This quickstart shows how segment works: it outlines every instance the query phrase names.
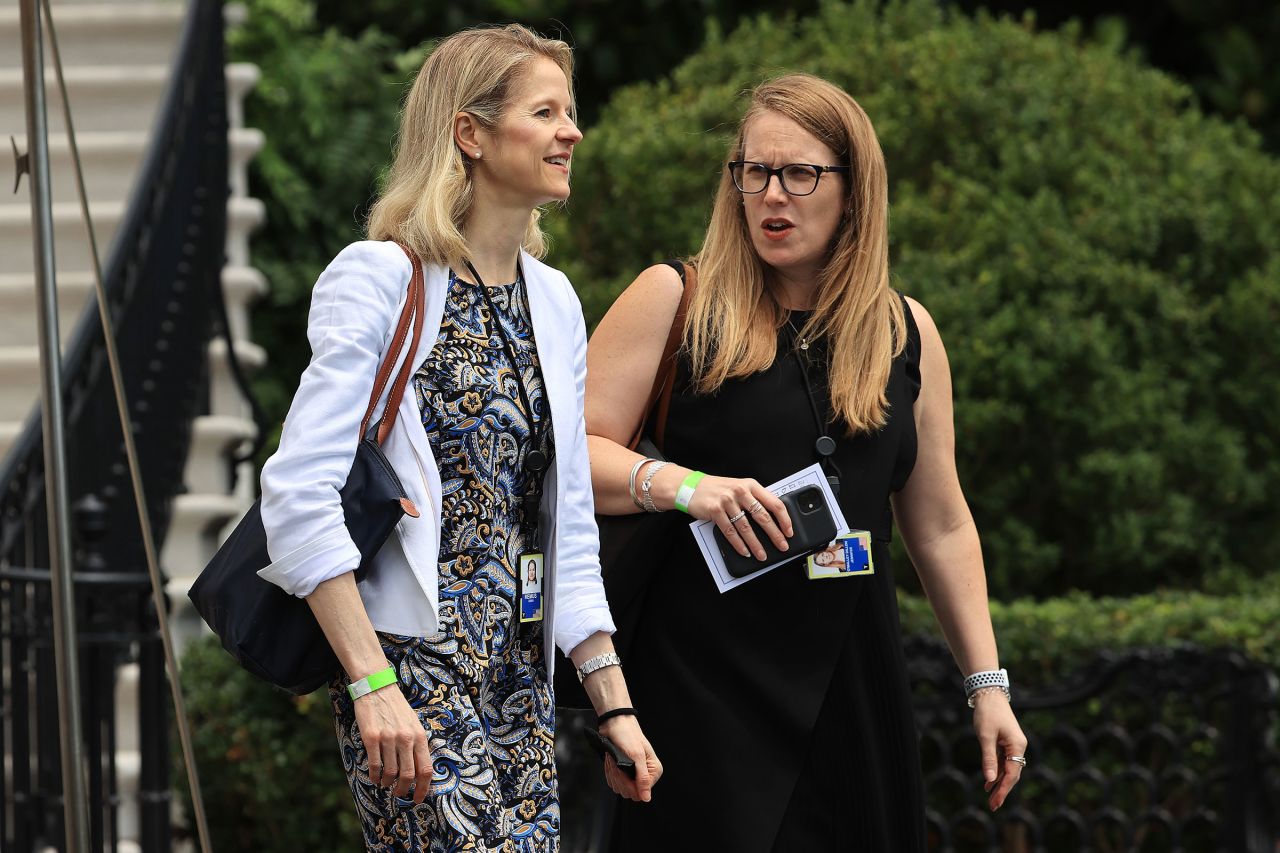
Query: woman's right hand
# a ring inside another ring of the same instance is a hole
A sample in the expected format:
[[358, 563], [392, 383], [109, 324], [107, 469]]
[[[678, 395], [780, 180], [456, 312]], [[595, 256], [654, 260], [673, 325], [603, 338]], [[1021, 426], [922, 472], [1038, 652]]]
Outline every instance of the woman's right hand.
[[780, 551], [788, 551], [787, 539], [795, 533], [784, 503], [754, 479], [746, 478], [741, 479], [706, 475], [698, 484], [688, 505], [690, 515], [701, 520], [713, 520], [727, 540], [740, 554], [762, 560], [766, 557], [764, 548], [757, 535], [757, 529], [763, 531]]
[[432, 768], [427, 733], [417, 714], [410, 706], [397, 685], [391, 685], [354, 700], [355, 715], [359, 733], [367, 752], [369, 776], [374, 785], [390, 788], [393, 796], [405, 798], [412, 787], [414, 804], [422, 803], [430, 791]]

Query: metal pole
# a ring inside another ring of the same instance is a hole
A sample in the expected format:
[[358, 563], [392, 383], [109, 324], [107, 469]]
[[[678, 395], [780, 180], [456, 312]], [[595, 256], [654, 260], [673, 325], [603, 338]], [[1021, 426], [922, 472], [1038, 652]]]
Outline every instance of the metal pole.
[[71, 558], [61, 384], [61, 360], [56, 292], [43, 50], [40, 17], [36, 0], [19, 0], [24, 70], [31, 197], [42, 375], [42, 420], [46, 490], [50, 532], [49, 545], [56, 677], [59, 705], [61, 772], [64, 795], [64, 819], [67, 853], [88, 853], [88, 825], [80, 699]]

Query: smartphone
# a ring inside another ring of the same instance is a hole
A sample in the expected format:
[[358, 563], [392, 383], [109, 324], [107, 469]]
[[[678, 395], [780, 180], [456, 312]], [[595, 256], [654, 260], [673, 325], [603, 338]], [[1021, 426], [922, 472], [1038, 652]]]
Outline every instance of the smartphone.
[[602, 758], [607, 754], [612, 755], [619, 769], [630, 778], [635, 779], [636, 769], [634, 761], [606, 736], [599, 733], [596, 729], [586, 726], [583, 730], [589, 744]]
[[715, 527], [715, 537], [727, 569], [733, 577], [743, 577], [780, 561], [807, 555], [828, 545], [836, 536], [836, 524], [823, 492], [818, 486], [806, 486], [779, 497], [790, 517], [794, 533], [788, 541], [789, 551], [779, 551], [772, 541], [750, 515], [751, 526], [766, 553], [765, 561], [758, 560], [753, 556], [744, 556], [728, 543], [719, 527]]

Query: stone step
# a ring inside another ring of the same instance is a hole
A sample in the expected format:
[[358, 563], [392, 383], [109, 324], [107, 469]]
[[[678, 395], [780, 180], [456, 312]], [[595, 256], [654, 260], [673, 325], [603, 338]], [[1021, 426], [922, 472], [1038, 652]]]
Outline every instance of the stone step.
[[[186, 10], [183, 5], [175, 3], [141, 3], [100, 2], [65, 6], [55, 5], [52, 17], [64, 68], [74, 65], [153, 64], [169, 65], [179, 40]], [[16, 3], [0, 11], [0, 57], [13, 56], [15, 65], [21, 65], [20, 11]], [[52, 50], [46, 46], [46, 59], [52, 64]]]
[[[40, 375], [39, 346], [0, 346], [0, 422], [24, 422], [39, 401]], [[227, 360], [225, 343], [219, 338], [211, 342], [209, 349], [211, 377], [211, 405], [214, 412], [248, 418], [248, 408], [231, 378]], [[266, 361], [265, 350], [247, 341], [237, 341], [236, 351], [242, 365], [249, 375]]]
[[0, 461], [5, 458], [19, 435], [24, 425], [22, 421], [6, 421], [0, 422]]
[[115, 730], [117, 753], [126, 752], [137, 752], [140, 748], [140, 734], [137, 723], [138, 701], [138, 692], [140, 681], [140, 668], [137, 662], [129, 662], [121, 665], [117, 670], [115, 689], [115, 704], [117, 711]]
[[[33, 274], [34, 268], [30, 205], [26, 203], [0, 204], [0, 275]], [[78, 202], [61, 202], [53, 205], [54, 246], [59, 274], [65, 274], [93, 270], [87, 235]], [[247, 266], [247, 238], [265, 219], [265, 208], [260, 200], [252, 198], [229, 198], [227, 208], [227, 235], [228, 255], [242, 254], [245, 262], [236, 265]], [[124, 217], [126, 204], [122, 201], [90, 202], [100, 256], [104, 262], [112, 248], [114, 236]]]
[[[0, 344], [15, 346], [38, 345], [38, 313], [34, 274], [0, 274]], [[249, 338], [248, 307], [266, 292], [267, 285], [261, 273], [252, 267], [224, 267], [221, 276], [233, 338], [240, 340]], [[74, 332], [90, 296], [95, 291], [91, 272], [72, 272], [58, 275], [56, 282], [59, 310], [59, 329], [64, 349]]]
[[174, 587], [177, 582], [182, 581], [188, 584], [204, 567], [215, 552], [220, 539], [222, 529], [228, 522], [238, 519], [248, 507], [238, 496], [206, 493], [177, 495], [173, 500], [169, 530], [161, 557], [161, 563], [172, 580], [166, 589], [175, 592], [180, 588], [184, 590], [183, 594], [171, 596], [174, 603], [185, 596], [185, 587]]
[[37, 346], [0, 346], [0, 421], [25, 421], [38, 397], [41, 381], [39, 369], [39, 351]]
[[[221, 338], [215, 338], [209, 344], [209, 396], [211, 413], [235, 417], [246, 420], [252, 420], [252, 412], [231, 371], [225, 341]], [[267, 354], [263, 348], [248, 340], [236, 340], [235, 348], [238, 361], [246, 377], [251, 379], [256, 371], [267, 362]]]
[[[144, 131], [99, 131], [76, 134], [88, 199], [92, 202], [129, 199], [131, 195], [136, 177], [149, 143], [149, 135]], [[79, 197], [69, 142], [65, 133], [53, 133], [49, 140], [52, 201], [78, 203]], [[247, 196], [247, 167], [264, 143], [264, 137], [259, 130], [239, 128], [229, 132], [230, 155], [229, 176], [234, 195]], [[19, 152], [28, 152], [25, 133], [14, 135]], [[28, 187], [24, 182], [19, 191], [19, 199], [28, 199]]]
[[[158, 104], [168, 80], [169, 68], [165, 64], [131, 66], [112, 65], [68, 67], [64, 69], [76, 132], [109, 131], [150, 131]], [[19, 63], [18, 67], [0, 68], [0, 136], [17, 135], [26, 129], [25, 102], [23, 73]], [[48, 123], [50, 134], [64, 132], [61, 95], [53, 72], [46, 70], [46, 79]]]
[[[26, 202], [0, 203], [0, 275], [13, 274], [25, 274], [34, 278], [34, 247], [30, 205]], [[55, 254], [59, 271], [91, 270], [92, 266], [85, 227], [82, 219], [80, 206], [76, 203], [62, 202], [52, 206]], [[100, 255], [105, 259], [125, 212], [125, 202], [118, 200], [91, 202], [89, 208], [93, 220]]]
[[192, 441], [184, 474], [184, 484], [189, 492], [227, 493], [232, 483], [231, 459], [251, 442], [257, 434], [256, 426], [252, 420], [227, 415], [215, 414], [197, 417], [193, 423]]

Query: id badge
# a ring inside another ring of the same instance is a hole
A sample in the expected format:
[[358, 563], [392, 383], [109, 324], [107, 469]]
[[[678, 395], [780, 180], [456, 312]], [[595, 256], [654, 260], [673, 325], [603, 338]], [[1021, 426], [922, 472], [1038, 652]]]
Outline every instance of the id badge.
[[859, 530], [841, 535], [826, 548], [807, 557], [808, 578], [812, 580], [857, 576], [874, 574], [874, 565], [871, 550], [871, 536], [869, 531]]
[[521, 555], [519, 559], [519, 572], [521, 593], [520, 600], [520, 623], [540, 622], [543, 618], [543, 585], [545, 561], [544, 554], [535, 552]]

